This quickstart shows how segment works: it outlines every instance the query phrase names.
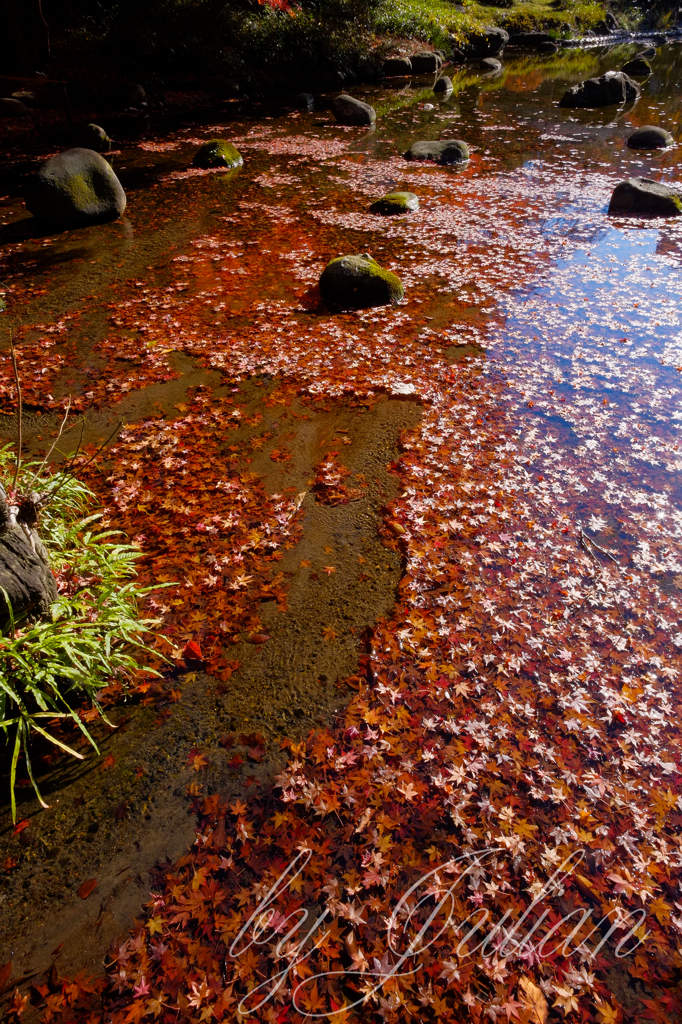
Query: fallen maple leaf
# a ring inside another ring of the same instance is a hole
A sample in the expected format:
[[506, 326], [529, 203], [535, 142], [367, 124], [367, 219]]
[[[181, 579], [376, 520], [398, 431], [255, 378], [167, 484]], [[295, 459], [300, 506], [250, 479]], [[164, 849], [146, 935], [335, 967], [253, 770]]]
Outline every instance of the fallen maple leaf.
[[16, 836], [23, 832], [25, 829], [29, 827], [30, 823], [29, 819], [24, 819], [16, 824], [13, 831], [13, 836]]
[[193, 748], [188, 755], [188, 760], [193, 770], [198, 771], [208, 766], [210, 762], [207, 756], [201, 753], [195, 748]]
[[616, 1024], [618, 1016], [618, 1012], [608, 1002], [597, 997], [595, 1003], [599, 1017], [600, 1024]]
[[322, 628], [322, 633], [324, 638], [327, 642], [331, 642], [335, 640], [338, 636], [337, 632], [331, 627], [326, 626]]
[[98, 883], [98, 879], [94, 878], [82, 883], [77, 892], [78, 896], [83, 900], [87, 899], [96, 888]]
[[543, 993], [529, 978], [522, 976], [519, 980], [519, 986], [521, 999], [526, 1007], [531, 1012], [528, 1018], [529, 1024], [546, 1024], [548, 1012], [548, 1008], [546, 999]]
[[202, 661], [204, 660], [201, 649], [198, 643], [192, 640], [187, 642], [183, 651], [183, 657], [185, 661]]
[[106, 770], [112, 767], [116, 762], [116, 758], [110, 753], [103, 761], [101, 765], [99, 770], [102, 771]]
[[330, 575], [336, 572], [336, 568], [333, 566], [324, 566], [323, 571], [328, 575]]

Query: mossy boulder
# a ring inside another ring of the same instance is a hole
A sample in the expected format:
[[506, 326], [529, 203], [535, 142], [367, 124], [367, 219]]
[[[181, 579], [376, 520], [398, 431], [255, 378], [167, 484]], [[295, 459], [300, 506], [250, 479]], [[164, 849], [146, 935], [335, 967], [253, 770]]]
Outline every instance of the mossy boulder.
[[243, 158], [234, 145], [226, 140], [218, 139], [213, 139], [202, 145], [194, 156], [193, 166], [198, 168], [205, 169], [219, 168], [232, 169], [243, 165]]
[[386, 195], [373, 203], [370, 207], [370, 212], [383, 215], [395, 215], [404, 214], [410, 212], [416, 212], [419, 208], [419, 200], [417, 196], [410, 192], [394, 192]]
[[327, 304], [344, 308], [365, 308], [399, 303], [404, 295], [404, 288], [399, 278], [394, 274], [382, 268], [369, 254], [341, 256], [330, 261], [321, 275], [319, 286], [323, 299]]
[[632, 178], [618, 184], [611, 197], [608, 213], [616, 215], [674, 217], [682, 216], [682, 190], [644, 178]]
[[337, 122], [343, 125], [354, 126], [368, 126], [376, 122], [376, 112], [372, 106], [345, 93], [333, 98], [331, 109]]
[[115, 219], [123, 213], [126, 207], [125, 192], [110, 165], [100, 154], [86, 148], [74, 148], [49, 159], [39, 170], [27, 187], [26, 206], [35, 217], [55, 227], [76, 227]]
[[452, 165], [466, 162], [470, 156], [468, 145], [462, 140], [447, 140], [445, 141], [421, 141], [413, 143], [404, 155], [406, 160], [417, 161], [429, 161], [444, 165]]
[[653, 150], [666, 148], [674, 143], [673, 136], [667, 131], [657, 126], [646, 125], [637, 129], [628, 137], [627, 144], [629, 148], [645, 150]]
[[99, 153], [110, 152], [112, 144], [110, 138], [104, 129], [94, 123], [90, 123], [83, 128], [80, 132], [80, 140], [83, 147]]
[[622, 72], [630, 76], [643, 77], [649, 77], [652, 73], [652, 68], [648, 61], [640, 56], [626, 62], [622, 68]]

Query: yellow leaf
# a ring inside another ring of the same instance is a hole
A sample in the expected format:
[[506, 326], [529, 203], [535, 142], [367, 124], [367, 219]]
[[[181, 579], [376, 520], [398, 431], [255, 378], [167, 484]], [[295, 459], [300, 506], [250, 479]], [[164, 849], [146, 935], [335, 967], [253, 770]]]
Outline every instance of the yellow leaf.
[[650, 903], [649, 910], [654, 913], [659, 923], [664, 923], [669, 920], [670, 916], [671, 908], [662, 898], [657, 898]]
[[599, 1015], [600, 1024], [616, 1024], [618, 1015], [617, 1010], [612, 1007], [608, 1002], [598, 998], [595, 1004]]
[[548, 1011], [547, 1002], [543, 993], [528, 977], [521, 977], [519, 980], [519, 995], [526, 1008], [531, 1011], [529, 1019], [529, 1024], [546, 1024]]
[[162, 917], [158, 916], [160, 917], [151, 918], [148, 922], [147, 926], [151, 935], [157, 933], [162, 934]]

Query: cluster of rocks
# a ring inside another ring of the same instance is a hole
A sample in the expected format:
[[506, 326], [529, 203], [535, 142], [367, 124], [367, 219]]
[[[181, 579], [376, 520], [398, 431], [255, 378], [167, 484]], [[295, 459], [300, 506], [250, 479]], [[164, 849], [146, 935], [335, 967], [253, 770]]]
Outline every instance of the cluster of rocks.
[[[126, 195], [113, 169], [102, 154], [111, 150], [111, 139], [97, 124], [89, 124], [80, 131], [81, 145], [46, 160], [26, 189], [26, 204], [31, 213], [48, 227], [60, 229], [96, 223], [120, 217], [126, 208]], [[379, 266], [371, 256], [365, 254], [339, 257], [328, 264], [320, 281], [321, 296], [332, 306], [372, 306], [399, 302], [405, 294], [397, 276]], [[579, 83], [565, 92], [560, 107], [594, 107], [631, 102], [640, 96], [640, 85], [631, 78], [651, 75], [651, 66], [642, 54], [620, 69]], [[611, 198], [609, 213], [621, 215], [682, 216], [682, 190], [643, 178], [633, 178], [618, 184]], [[409, 161], [427, 161], [445, 166], [464, 164], [470, 158], [469, 146], [460, 139], [415, 141], [403, 156]], [[394, 58], [386, 62], [385, 74], [436, 73], [434, 91], [448, 93], [453, 87], [450, 79], [440, 73], [444, 57], [436, 52], [424, 51], [409, 58]], [[230, 170], [243, 166], [242, 156], [232, 143], [222, 139], [211, 139], [195, 152], [193, 167]], [[479, 69], [497, 74], [502, 66], [493, 53], [501, 53], [510, 36], [502, 29], [485, 30], [471, 41], [468, 55], [477, 57]], [[332, 111], [338, 123], [353, 126], [372, 126], [378, 117], [372, 105], [343, 92], [332, 101]], [[370, 205], [370, 212], [384, 216], [413, 213], [419, 209], [419, 198], [411, 192], [391, 192]], [[627, 141], [629, 148], [643, 150], [663, 149], [673, 144], [672, 134], [657, 126], [648, 125], [634, 130]], [[513, 37], [515, 45], [540, 47], [547, 41], [540, 32]], [[313, 96], [301, 93], [300, 108], [312, 109]]]

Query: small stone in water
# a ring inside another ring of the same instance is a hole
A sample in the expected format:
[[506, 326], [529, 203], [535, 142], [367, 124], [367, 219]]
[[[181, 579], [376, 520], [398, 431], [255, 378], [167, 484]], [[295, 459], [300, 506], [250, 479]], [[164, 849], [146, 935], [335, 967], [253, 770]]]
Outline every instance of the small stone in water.
[[431, 161], [445, 165], [456, 164], [466, 162], [469, 158], [469, 149], [466, 143], [460, 140], [448, 140], [444, 141], [421, 141], [413, 143], [405, 154], [406, 160], [418, 160]]
[[417, 196], [410, 192], [394, 192], [386, 195], [373, 203], [370, 207], [370, 212], [385, 215], [392, 215], [401, 214], [409, 212], [416, 212], [419, 208], [419, 200]]
[[226, 169], [236, 168], [243, 164], [243, 158], [234, 145], [222, 139], [213, 139], [201, 146], [193, 158], [193, 166], [204, 169], [224, 167]]
[[657, 126], [646, 125], [637, 129], [628, 137], [627, 144], [629, 148], [646, 150], [663, 149], [674, 144], [673, 136], [667, 131]]
[[322, 296], [326, 303], [344, 308], [364, 308], [395, 304], [403, 298], [404, 288], [399, 278], [394, 274], [384, 269], [368, 254], [341, 256], [330, 261], [323, 272], [319, 284]]

